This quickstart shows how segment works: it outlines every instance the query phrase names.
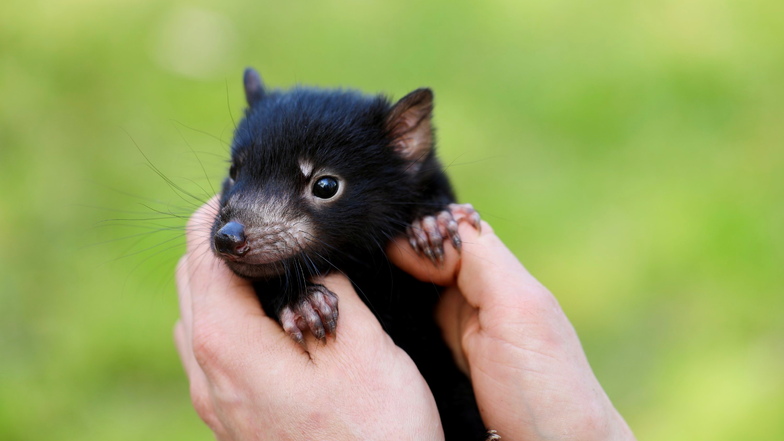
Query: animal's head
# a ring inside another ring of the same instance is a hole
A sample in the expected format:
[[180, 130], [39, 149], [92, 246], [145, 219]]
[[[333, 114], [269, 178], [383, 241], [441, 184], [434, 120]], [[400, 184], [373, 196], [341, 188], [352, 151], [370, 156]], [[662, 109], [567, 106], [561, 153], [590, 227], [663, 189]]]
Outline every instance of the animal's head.
[[313, 274], [350, 257], [354, 251], [384, 246], [389, 237], [404, 229], [409, 208], [415, 201], [423, 168], [433, 156], [431, 117], [433, 95], [429, 89], [417, 89], [393, 105], [383, 96], [366, 96], [353, 91], [297, 87], [287, 91], [265, 90], [258, 72], [248, 68], [243, 78], [248, 108], [234, 135], [229, 175], [224, 182], [220, 200], [220, 209], [212, 228], [213, 248], [237, 274], [251, 278], [262, 278], [298, 271]]

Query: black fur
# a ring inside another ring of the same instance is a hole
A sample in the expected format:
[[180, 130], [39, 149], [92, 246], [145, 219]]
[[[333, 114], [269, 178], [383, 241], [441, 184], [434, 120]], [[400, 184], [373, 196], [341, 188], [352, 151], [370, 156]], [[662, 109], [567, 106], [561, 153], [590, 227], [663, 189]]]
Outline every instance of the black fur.
[[[309, 219], [313, 230], [307, 246], [280, 262], [256, 266], [227, 261], [228, 265], [239, 275], [253, 280], [265, 312], [278, 318], [282, 308], [300, 300], [311, 277], [337, 270], [346, 274], [395, 342], [412, 357], [435, 394], [447, 440], [477, 440], [485, 433], [468, 378], [458, 370], [433, 318], [433, 310], [441, 288], [417, 281], [387, 262], [384, 250], [390, 239], [401, 234], [413, 220], [439, 212], [454, 200], [452, 189], [432, 148], [426, 148], [421, 157], [407, 158], [394, 148], [393, 130], [388, 119], [394, 105], [383, 96], [366, 96], [353, 91], [297, 87], [288, 91], [264, 90], [259, 76], [250, 70], [245, 79], [249, 108], [236, 129], [232, 147], [232, 168], [223, 188], [220, 213], [213, 227], [213, 236], [226, 222], [238, 220], [249, 224], [258, 223], [265, 214], [251, 212], [258, 200], [273, 200], [285, 204], [285, 216]], [[310, 182], [303, 175], [300, 165], [304, 159], [316, 169], [325, 168], [343, 179], [343, 194], [332, 203], [320, 206], [308, 202], [306, 196]]]

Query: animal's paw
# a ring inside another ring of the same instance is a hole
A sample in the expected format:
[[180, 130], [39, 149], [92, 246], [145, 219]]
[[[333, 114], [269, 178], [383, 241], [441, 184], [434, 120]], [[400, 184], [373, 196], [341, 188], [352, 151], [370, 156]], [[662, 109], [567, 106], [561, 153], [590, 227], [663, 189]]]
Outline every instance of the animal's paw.
[[428, 216], [415, 220], [407, 229], [407, 235], [412, 248], [418, 253], [426, 256], [435, 264], [443, 264], [444, 256], [444, 241], [449, 239], [459, 253], [463, 247], [458, 231], [458, 222], [464, 219], [481, 232], [480, 216], [471, 204], [450, 204], [447, 209], [433, 216]]
[[322, 285], [314, 284], [307, 287], [306, 293], [302, 295], [298, 302], [284, 307], [280, 313], [280, 321], [285, 331], [298, 343], [304, 344], [303, 332], [309, 331], [318, 339], [324, 341], [329, 334], [335, 335], [338, 316], [338, 297]]

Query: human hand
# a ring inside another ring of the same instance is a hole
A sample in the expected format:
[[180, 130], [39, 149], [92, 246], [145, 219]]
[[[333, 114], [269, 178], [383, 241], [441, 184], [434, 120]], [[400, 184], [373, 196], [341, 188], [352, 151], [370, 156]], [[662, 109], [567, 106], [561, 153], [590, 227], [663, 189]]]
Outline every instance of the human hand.
[[444, 265], [436, 267], [424, 257], [417, 256], [404, 238], [393, 242], [387, 249], [389, 257], [395, 264], [419, 279], [447, 287], [437, 309], [437, 320], [459, 366], [470, 376], [482, 417], [487, 427], [494, 428], [503, 439], [546, 440], [634, 440], [634, 435], [612, 404], [593, 374], [575, 331], [553, 295], [532, 276], [498, 238], [487, 223], [483, 222], [481, 235], [467, 223], [460, 223], [459, 232], [463, 241], [462, 255], [458, 255], [452, 247], [447, 247]]
[[187, 227], [188, 250], [176, 269], [181, 317], [175, 327], [175, 342], [190, 383], [192, 401], [198, 413], [220, 440], [309, 440], [318, 439], [341, 440], [443, 440], [443, 432], [435, 403], [427, 385], [410, 358], [395, 345], [343, 276], [331, 275], [322, 282], [340, 298], [340, 322], [338, 335], [324, 344], [309, 335], [305, 338], [307, 350], [293, 341], [275, 320], [265, 315], [250, 284], [232, 273], [211, 251], [209, 234], [217, 203], [214, 199], [194, 214]]

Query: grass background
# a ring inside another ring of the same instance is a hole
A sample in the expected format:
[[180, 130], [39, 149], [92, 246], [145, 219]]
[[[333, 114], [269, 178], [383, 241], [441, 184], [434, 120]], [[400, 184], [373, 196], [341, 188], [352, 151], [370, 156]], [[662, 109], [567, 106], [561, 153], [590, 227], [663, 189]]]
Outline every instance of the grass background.
[[0, 10], [0, 440], [212, 440], [193, 410], [170, 335], [178, 314], [171, 274], [183, 247], [182, 220], [157, 212], [189, 213], [196, 202], [175, 192], [150, 169], [144, 155], [167, 176], [204, 200], [225, 172], [232, 127], [242, 108], [241, 72], [246, 65], [258, 67], [268, 86], [345, 86], [399, 97], [422, 85], [435, 89], [439, 147], [462, 200], [472, 202], [534, 274], [553, 291], [576, 326], [597, 375], [640, 439], [695, 440], [784, 440], [784, 270], [784, 179], [784, 50], [783, 3], [776, 0], [654, 0], [649, 2], [536, 0], [448, 1], [239, 1], [10, 0]]

